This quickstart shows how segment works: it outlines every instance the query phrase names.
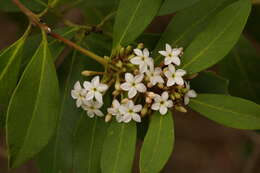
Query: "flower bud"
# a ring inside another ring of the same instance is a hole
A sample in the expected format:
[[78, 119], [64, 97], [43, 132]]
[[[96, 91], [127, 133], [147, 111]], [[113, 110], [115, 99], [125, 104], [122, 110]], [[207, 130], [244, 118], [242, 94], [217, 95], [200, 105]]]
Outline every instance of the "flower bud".
[[177, 106], [174, 107], [177, 111], [185, 113], [187, 112], [187, 109], [182, 106], [175, 105]]
[[123, 65], [122, 61], [118, 61], [116, 64], [116, 67], [121, 68], [123, 67]]
[[150, 81], [148, 84], [147, 82], [147, 87], [150, 88], [154, 87], [153, 86], [153, 85]]
[[155, 93], [153, 92], [147, 92], [147, 96], [152, 99], [155, 97]]
[[119, 54], [120, 58], [124, 58], [125, 56], [125, 48], [123, 47], [122, 46], [119, 52]]
[[148, 110], [146, 104], [143, 109], [141, 111], [141, 117], [143, 117], [147, 114]]
[[132, 46], [129, 45], [129, 47], [128, 45], [125, 52], [128, 56], [128, 54], [132, 53], [133, 49]]
[[113, 96], [118, 96], [120, 93], [120, 91], [118, 90], [114, 90], [112, 93]]
[[147, 96], [145, 99], [146, 103], [151, 104], [152, 103], [152, 99], [151, 98]]
[[120, 83], [120, 82], [117, 78], [115, 85], [115, 89], [117, 90], [121, 90]]
[[84, 76], [90, 76], [97, 75], [101, 75], [104, 73], [102, 72], [90, 71], [86, 70], [84, 71], [83, 71], [80, 73]]
[[130, 101], [129, 100], [128, 98], [124, 98], [121, 102], [122, 104], [126, 104]]
[[138, 49], [143, 49], [144, 48], [144, 44], [143, 43], [139, 43], [137, 46]]
[[170, 97], [173, 101], [174, 100], [176, 99], [173, 93], [172, 95], [171, 93]]
[[134, 75], [138, 75], [139, 74], [139, 70], [137, 69], [136, 69], [133, 71]]
[[163, 87], [165, 86], [161, 83], [158, 83], [157, 86], [161, 89], [165, 88]]
[[174, 97], [177, 99], [180, 99], [181, 97], [182, 96], [178, 93], [174, 93]]
[[111, 114], [107, 114], [105, 117], [105, 122], [107, 122], [111, 121], [112, 117], [112, 115]]

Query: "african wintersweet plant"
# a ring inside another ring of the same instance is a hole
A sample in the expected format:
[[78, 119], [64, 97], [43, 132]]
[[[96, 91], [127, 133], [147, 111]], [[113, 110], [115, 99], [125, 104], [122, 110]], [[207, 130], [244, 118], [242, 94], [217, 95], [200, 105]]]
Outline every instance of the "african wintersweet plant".
[[[32, 158], [36, 161], [40, 171], [44, 173], [123, 173], [132, 172], [133, 162], [136, 154], [140, 155], [139, 166], [140, 173], [157, 173], [162, 170], [174, 150], [174, 117], [177, 112], [187, 113], [192, 109], [209, 119], [226, 126], [239, 129], [254, 130], [260, 129], [260, 97], [259, 58], [250, 43], [242, 34], [251, 10], [251, 1], [247, 0], [122, 0], [71, 1], [63, 0], [36, 0], [32, 1], [20, 0], [1, 0], [0, 11], [20, 12], [28, 17], [28, 26], [21, 38], [0, 52], [0, 104], [1, 128], [5, 128], [9, 163], [9, 168], [17, 168]], [[155, 34], [144, 31], [157, 15], [174, 14], [164, 32]], [[88, 20], [80, 24], [76, 24], [66, 18], [64, 14], [72, 8], [80, 9]], [[140, 152], [136, 152], [137, 139], [143, 143]], [[62, 27], [49, 27], [57, 23], [62, 23]]]

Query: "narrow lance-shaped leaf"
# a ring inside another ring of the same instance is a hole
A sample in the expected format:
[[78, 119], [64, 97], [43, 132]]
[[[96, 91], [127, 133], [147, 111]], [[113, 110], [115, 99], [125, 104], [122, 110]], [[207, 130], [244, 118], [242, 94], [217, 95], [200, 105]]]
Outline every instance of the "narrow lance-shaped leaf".
[[160, 172], [168, 160], [173, 150], [174, 144], [174, 132], [173, 121], [171, 112], [169, 112], [165, 115], [161, 115], [158, 111], [152, 115], [150, 124], [141, 149], [140, 168], [140, 172], [143, 173], [156, 173]]
[[198, 75], [198, 76], [191, 80], [191, 84], [192, 88], [193, 89], [198, 93], [207, 93], [224, 94], [228, 94], [228, 89], [229, 81], [226, 79], [220, 76], [219, 76], [213, 72], [203, 72]]
[[27, 30], [23, 36], [17, 41], [9, 47], [3, 51], [1, 52], [0, 57], [0, 121], [1, 127], [4, 123], [5, 119], [4, 115], [8, 105], [9, 100], [15, 87], [17, 82], [21, 59], [23, 46], [31, 27], [29, 26]]
[[163, 0], [130, 0], [132, 1], [126, 0], [121, 0], [119, 6], [115, 22], [113, 34], [114, 36], [113, 48], [115, 48], [120, 45], [127, 46], [125, 45], [129, 44], [137, 38], [144, 30], [149, 24], [156, 15], [160, 7]]
[[178, 11], [193, 5], [194, 4], [200, 0], [180, 0], [182, 1], [178, 0], [165, 0], [159, 11], [159, 14], [157, 15], [164, 15], [174, 13]]
[[193, 109], [209, 119], [217, 122], [226, 126], [241, 129], [249, 129], [251, 130], [256, 129], [260, 129], [260, 106], [253, 102], [236, 97], [229, 96], [225, 95], [207, 94], [201, 94], [196, 98], [191, 100], [189, 106]]
[[225, 8], [214, 17], [209, 25], [205, 29], [204, 31], [199, 34], [196, 38], [186, 50], [182, 59], [182, 64], [181, 68], [185, 69], [190, 74], [192, 74], [203, 70], [213, 65], [223, 58], [230, 50], [234, 45], [239, 38], [242, 31], [244, 27], [251, 9], [251, 2], [248, 0], [240, 0]]
[[16, 167], [28, 160], [43, 149], [43, 148], [49, 141], [54, 132], [56, 125], [59, 108], [59, 91], [55, 68], [53, 62], [48, 46], [47, 40], [45, 34], [43, 34], [43, 39], [41, 44], [25, 70], [11, 98], [7, 114], [7, 139], [9, 159], [9, 167]]
[[162, 57], [158, 52], [160, 50], [165, 49], [165, 43], [171, 44], [174, 47], [178, 46], [179, 47], [183, 47], [185, 51], [186, 48], [192, 41], [210, 22], [215, 15], [221, 10], [229, 4], [235, 0], [200, 0], [199, 2], [188, 8], [176, 14], [171, 21], [162, 35], [153, 53], [155, 55], [155, 59], [158, 64], [161, 61]]
[[136, 126], [134, 122], [131, 122], [127, 124], [124, 123], [112, 122], [111, 126], [108, 128], [107, 135], [104, 142], [102, 155], [101, 158], [101, 169], [102, 173], [128, 173], [132, 172], [132, 166], [134, 158], [135, 153], [136, 135]]
[[230, 94], [236, 96], [245, 98], [254, 101], [260, 105], [260, 77], [259, 73], [260, 61], [260, 57], [257, 53], [255, 49], [251, 44], [245, 37], [241, 37], [240, 41], [237, 44], [230, 53], [218, 66], [218, 70], [221, 75], [230, 80], [229, 89]]

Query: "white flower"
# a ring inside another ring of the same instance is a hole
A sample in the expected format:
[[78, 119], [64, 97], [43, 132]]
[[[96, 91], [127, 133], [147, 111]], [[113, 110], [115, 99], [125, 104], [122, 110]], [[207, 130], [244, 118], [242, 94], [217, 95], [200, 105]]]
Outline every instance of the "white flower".
[[156, 95], [154, 99], [155, 102], [152, 105], [151, 109], [154, 110], [159, 110], [159, 112], [163, 115], [167, 113], [169, 107], [170, 109], [173, 105], [173, 104], [172, 100], [168, 100], [169, 97], [168, 92], [164, 91], [161, 96], [157, 94]]
[[164, 63], [165, 65], [169, 65], [169, 64], [173, 63], [177, 65], [180, 65], [180, 60], [179, 56], [180, 56], [182, 52], [182, 48], [176, 48], [172, 49], [172, 47], [168, 44], [166, 44], [166, 50], [164, 51], [159, 51], [160, 54], [164, 56], [165, 56]]
[[168, 78], [167, 85], [168, 87], [174, 85], [176, 83], [178, 85], [183, 85], [184, 83], [184, 81], [182, 77], [183, 76], [187, 73], [186, 72], [185, 70], [179, 69], [176, 71], [175, 68], [172, 64], [169, 64], [167, 69], [164, 73], [167, 78]]
[[71, 92], [71, 95], [73, 99], [76, 99], [76, 106], [79, 107], [82, 105], [85, 99], [86, 94], [86, 90], [82, 88], [80, 83], [81, 82], [77, 81], [74, 86], [74, 88]]
[[148, 69], [148, 65], [149, 67], [152, 63], [153, 65], [153, 59], [149, 57], [149, 52], [147, 48], [146, 48], [142, 51], [139, 49], [134, 49], [134, 53], [138, 56], [133, 57], [130, 61], [132, 64], [139, 65], [139, 69], [141, 73], [143, 73], [147, 71]]
[[91, 81], [92, 82], [85, 81], [83, 84], [84, 88], [88, 91], [86, 95], [86, 100], [92, 100], [95, 96], [95, 98], [98, 102], [103, 103], [102, 93], [108, 89], [108, 86], [105, 84], [100, 83], [100, 80], [99, 76], [95, 76]]
[[141, 118], [139, 114], [137, 113], [141, 111], [142, 107], [139, 103], [139, 105], [134, 105], [133, 101], [131, 100], [129, 101], [125, 104], [124, 104], [120, 107], [120, 111], [123, 116], [123, 122], [127, 123], [131, 121], [132, 119], [137, 122], [141, 122]]
[[185, 82], [186, 87], [188, 90], [189, 91], [185, 94], [184, 99], [184, 104], [187, 105], [189, 104], [190, 98], [194, 98], [197, 97], [197, 92], [196, 94], [195, 90], [190, 89], [190, 84], [187, 82]]
[[91, 118], [92, 118], [96, 115], [100, 117], [104, 116], [104, 114], [99, 110], [102, 106], [103, 104], [97, 101], [89, 100], [91, 101], [85, 101], [83, 105], [82, 106], [83, 109], [87, 111], [87, 115]]
[[154, 70], [154, 66], [153, 63], [150, 67], [150, 68], [146, 73], [146, 74], [149, 79], [149, 80], [153, 86], [158, 83], [164, 83], [164, 81], [162, 77], [161, 78], [161, 73], [162, 71], [160, 67], [156, 67]]
[[133, 98], [137, 93], [137, 91], [142, 93], [145, 92], [146, 92], [146, 88], [144, 84], [140, 82], [143, 80], [144, 76], [143, 74], [136, 75], [135, 78], [131, 73], [127, 73], [126, 72], [125, 77], [126, 82], [120, 85], [121, 89], [125, 91], [128, 91], [128, 96], [129, 98]]
[[118, 122], [122, 122], [123, 120], [123, 116], [120, 111], [120, 109], [121, 105], [117, 99], [114, 99], [112, 103], [112, 107], [107, 109], [108, 113], [112, 114], [112, 115], [116, 116], [117, 123]]

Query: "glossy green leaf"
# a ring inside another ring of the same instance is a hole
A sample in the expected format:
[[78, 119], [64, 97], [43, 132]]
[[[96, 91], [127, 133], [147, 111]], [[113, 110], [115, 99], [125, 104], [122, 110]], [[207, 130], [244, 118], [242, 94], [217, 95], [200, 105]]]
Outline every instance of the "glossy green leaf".
[[212, 72], [203, 72], [198, 75], [198, 76], [191, 80], [190, 84], [192, 88], [193, 89], [198, 93], [207, 93], [224, 94], [228, 94], [228, 89], [229, 81], [226, 79]]
[[8, 105], [9, 100], [15, 87], [17, 83], [21, 60], [22, 52], [25, 40], [30, 29], [29, 27], [28, 29], [24, 35], [17, 41], [9, 47], [2, 51], [0, 55], [0, 106], [0, 124], [1, 128], [5, 123], [5, 119], [4, 115]]
[[102, 154], [101, 159], [101, 169], [102, 173], [131, 173], [132, 171], [132, 166], [134, 158], [135, 153], [136, 137], [136, 126], [134, 122], [128, 123], [129, 124], [123, 123], [112, 122], [111, 126], [108, 128], [107, 135], [104, 142]]
[[225, 8], [214, 17], [209, 25], [205, 29], [204, 31], [199, 34], [196, 38], [185, 51], [184, 55], [182, 58], [182, 68], [186, 70], [190, 74], [198, 72], [203, 70], [213, 65], [223, 58], [231, 49], [238, 40], [247, 20], [251, 7], [251, 2], [248, 0], [240, 0]]
[[59, 107], [59, 91], [55, 68], [53, 62], [45, 35], [43, 35], [43, 40], [24, 72], [11, 98], [7, 114], [7, 139], [9, 158], [9, 166], [12, 168], [20, 165], [31, 158], [36, 154], [42, 150], [44, 146], [46, 146], [54, 132], [57, 122]]
[[260, 77], [259, 73], [260, 61], [260, 57], [257, 53], [255, 49], [247, 39], [242, 36], [240, 40], [236, 45], [230, 53], [218, 66], [218, 70], [221, 75], [230, 80], [229, 89], [230, 94], [236, 96], [248, 99], [260, 104]]
[[165, 49], [165, 44], [168, 43], [174, 47], [178, 46], [179, 47], [183, 47], [186, 52], [186, 48], [192, 41], [210, 22], [215, 15], [227, 5], [235, 0], [200, 0], [199, 2], [188, 8], [176, 14], [171, 21], [162, 35], [153, 53], [157, 63], [159, 63], [162, 58], [157, 51]]
[[120, 45], [126, 46], [132, 42], [140, 35], [153, 19], [157, 13], [162, 3], [162, 0], [130, 0], [132, 1], [126, 0], [121, 0], [119, 6], [115, 22], [113, 35], [114, 37], [113, 48], [115, 48]]
[[106, 123], [103, 118], [102, 120], [100, 117], [96, 117], [92, 119], [90, 118], [85, 114], [83, 114], [77, 130], [75, 134], [75, 138], [74, 143], [75, 143], [74, 150], [74, 171], [78, 173], [96, 173], [101, 172], [100, 163], [101, 156], [104, 139], [106, 135], [107, 127], [108, 123]]
[[140, 172], [143, 173], [156, 173], [160, 172], [168, 160], [173, 150], [174, 144], [174, 130], [173, 123], [172, 114], [173, 113], [169, 112], [165, 115], [160, 115], [160, 112], [156, 112], [152, 115], [151, 119], [147, 134], [146, 135], [141, 149], [140, 168]]
[[209, 119], [217, 122], [223, 125], [230, 127], [241, 129], [260, 129], [260, 106], [253, 102], [236, 97], [229, 96], [225, 95], [205, 94], [201, 94], [196, 98], [191, 100], [189, 106], [193, 109]]
[[200, 1], [198, 0], [180, 0], [182, 1], [178, 0], [165, 0], [161, 8], [160, 9], [158, 16], [159, 15], [164, 15], [174, 13], [178, 11], [193, 5], [194, 4]]

